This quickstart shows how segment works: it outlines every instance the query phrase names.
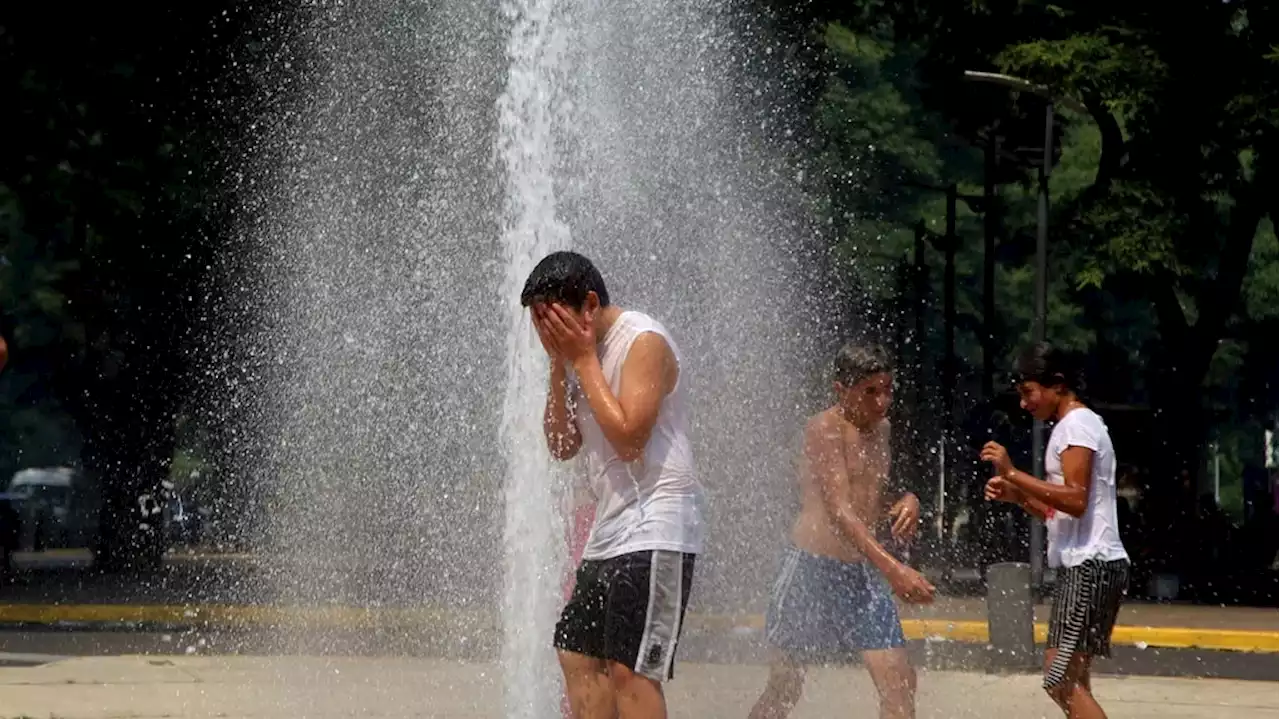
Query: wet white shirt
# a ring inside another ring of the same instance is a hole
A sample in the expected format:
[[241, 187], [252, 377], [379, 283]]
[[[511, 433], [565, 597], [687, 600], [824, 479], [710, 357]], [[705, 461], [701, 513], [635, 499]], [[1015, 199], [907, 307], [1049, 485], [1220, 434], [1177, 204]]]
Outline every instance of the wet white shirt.
[[[588, 481], [596, 498], [596, 516], [582, 559], [600, 560], [635, 552], [661, 550], [700, 554], [705, 540], [705, 500], [703, 488], [697, 480], [688, 433], [689, 420], [686, 384], [683, 368], [673, 390], [663, 399], [659, 414], [642, 457], [630, 463], [621, 459], [600, 428], [577, 382], [573, 381], [577, 424], [581, 433]], [[680, 363], [680, 352], [663, 325], [639, 311], [622, 312], [598, 346], [603, 373], [615, 395], [619, 392], [622, 367], [635, 340], [642, 334], [653, 332], [663, 337]]]
[[1051, 567], [1075, 567], [1092, 558], [1109, 561], [1129, 558], [1120, 537], [1116, 506], [1116, 458], [1107, 427], [1100, 416], [1088, 408], [1080, 407], [1067, 413], [1054, 427], [1048, 442], [1045, 460], [1046, 481], [1060, 485], [1064, 484], [1061, 456], [1068, 447], [1083, 447], [1093, 451], [1092, 478], [1085, 512], [1079, 519], [1059, 511], [1047, 520], [1048, 562]]

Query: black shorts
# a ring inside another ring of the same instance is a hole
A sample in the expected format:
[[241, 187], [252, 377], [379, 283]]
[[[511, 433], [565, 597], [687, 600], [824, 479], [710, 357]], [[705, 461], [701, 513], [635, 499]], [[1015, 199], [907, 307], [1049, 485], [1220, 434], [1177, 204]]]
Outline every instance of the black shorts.
[[692, 583], [695, 555], [659, 550], [632, 553], [602, 560], [584, 560], [578, 570], [574, 590], [556, 626], [554, 644], [557, 649], [615, 662], [629, 667], [636, 673], [658, 681], [666, 681], [673, 677], [674, 658]]
[[1127, 560], [1104, 561], [1091, 558], [1080, 565], [1059, 570], [1051, 613], [1046, 647], [1057, 649], [1057, 657], [1046, 673], [1044, 684], [1050, 688], [1059, 684], [1065, 679], [1069, 661], [1075, 654], [1109, 657], [1111, 653], [1111, 637], [1121, 603], [1128, 589], [1130, 564]]

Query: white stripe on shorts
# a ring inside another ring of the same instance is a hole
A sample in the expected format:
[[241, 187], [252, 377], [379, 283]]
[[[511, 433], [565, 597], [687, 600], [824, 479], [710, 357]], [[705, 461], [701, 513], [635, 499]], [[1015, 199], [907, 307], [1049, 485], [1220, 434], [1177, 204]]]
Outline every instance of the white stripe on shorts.
[[666, 681], [670, 674], [675, 654], [675, 640], [680, 631], [684, 557], [683, 553], [663, 550], [653, 550], [651, 556], [649, 595], [643, 632], [634, 668], [635, 673], [660, 681]]
[[[784, 601], [791, 588], [792, 581], [800, 561], [800, 552], [793, 549], [789, 549], [784, 552], [782, 561], [777, 578], [775, 579], [770, 610], [783, 606]], [[766, 638], [773, 642], [776, 629], [776, 622], [766, 624]]]

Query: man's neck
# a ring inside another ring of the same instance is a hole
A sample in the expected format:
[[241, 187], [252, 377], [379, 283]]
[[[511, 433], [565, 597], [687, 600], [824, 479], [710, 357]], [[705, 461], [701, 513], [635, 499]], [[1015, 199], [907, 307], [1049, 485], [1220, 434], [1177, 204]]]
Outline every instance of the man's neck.
[[837, 404], [835, 408], [837, 415], [846, 423], [852, 427], [858, 432], [864, 434], [874, 431], [877, 423], [873, 422], [867, 422], [862, 420], [856, 419], [849, 413], [845, 410], [843, 405]]
[[594, 320], [594, 328], [597, 342], [602, 342], [623, 311], [622, 309], [614, 305], [610, 305], [600, 309]]
[[1060, 402], [1055, 415], [1055, 421], [1061, 421], [1071, 410], [1084, 406], [1073, 393], [1063, 398]]

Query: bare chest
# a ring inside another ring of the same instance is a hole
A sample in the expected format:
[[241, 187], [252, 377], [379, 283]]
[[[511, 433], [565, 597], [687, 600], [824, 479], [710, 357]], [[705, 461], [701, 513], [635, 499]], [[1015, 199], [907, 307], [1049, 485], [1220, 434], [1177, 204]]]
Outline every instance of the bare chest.
[[856, 505], [876, 505], [890, 467], [890, 455], [887, 438], [881, 433], [866, 434], [855, 432], [844, 432], [844, 459], [849, 492]]

